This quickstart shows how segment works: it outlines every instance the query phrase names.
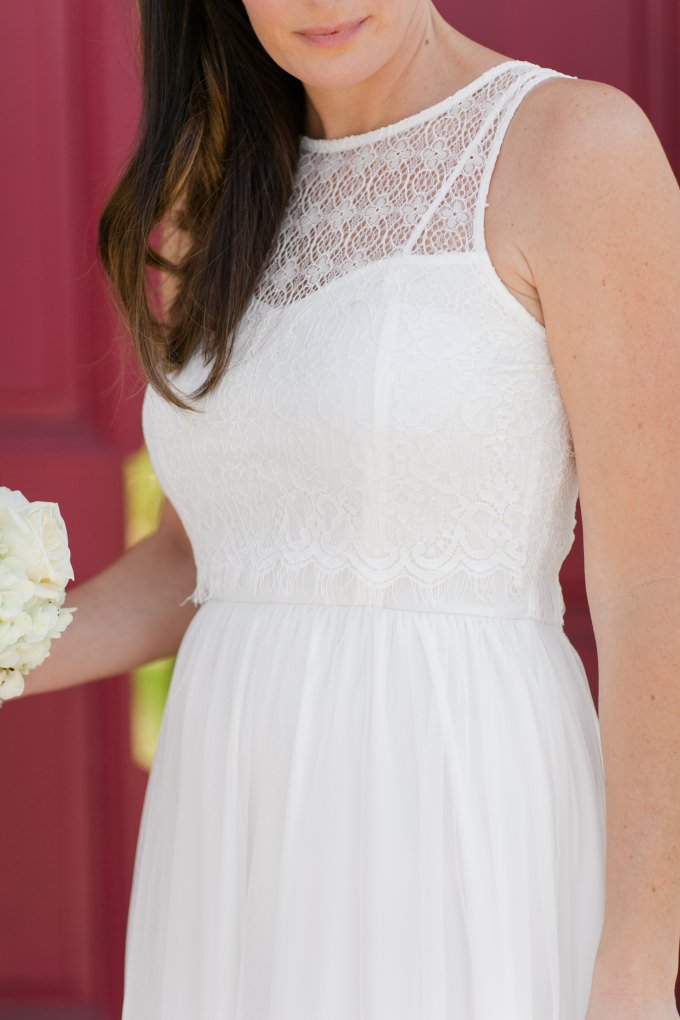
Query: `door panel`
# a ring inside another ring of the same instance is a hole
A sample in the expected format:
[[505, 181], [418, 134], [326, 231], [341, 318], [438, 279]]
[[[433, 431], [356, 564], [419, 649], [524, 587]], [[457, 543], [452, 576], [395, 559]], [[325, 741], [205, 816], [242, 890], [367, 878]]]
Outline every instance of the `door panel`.
[[[121, 380], [121, 348], [129, 341], [115, 318], [94, 253], [98, 212], [125, 156], [134, 132], [139, 100], [132, 62], [133, 3], [120, 0], [29, 0], [4, 5], [0, 63], [3, 125], [3, 241], [0, 251], [2, 366], [0, 374], [0, 483], [22, 491], [30, 499], [57, 500], [67, 524], [77, 583], [97, 572], [122, 553], [124, 534], [121, 458], [139, 444], [139, 376], [131, 362]], [[135, 841], [147, 773], [134, 765], [129, 749], [129, 678], [119, 677], [6, 705], [0, 715], [0, 809], [3, 822], [3, 849], [0, 873], [0, 1017], [115, 1017], [120, 1015], [125, 927]]]

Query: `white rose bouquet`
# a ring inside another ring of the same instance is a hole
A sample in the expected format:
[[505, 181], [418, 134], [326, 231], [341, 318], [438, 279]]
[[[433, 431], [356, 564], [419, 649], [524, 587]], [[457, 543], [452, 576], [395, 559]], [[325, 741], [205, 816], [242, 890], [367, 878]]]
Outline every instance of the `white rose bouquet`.
[[52, 638], [58, 638], [72, 621], [75, 607], [63, 608], [67, 581], [74, 579], [66, 529], [57, 503], [36, 501], [29, 502], [20, 491], [0, 486], [0, 708], [4, 701], [22, 695], [24, 688], [24, 675], [47, 659]]

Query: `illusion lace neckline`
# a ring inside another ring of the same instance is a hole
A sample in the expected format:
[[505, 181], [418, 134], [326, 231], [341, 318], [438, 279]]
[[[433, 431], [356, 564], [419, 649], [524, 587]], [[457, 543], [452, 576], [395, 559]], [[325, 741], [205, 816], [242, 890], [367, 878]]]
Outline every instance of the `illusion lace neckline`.
[[515, 66], [529, 66], [529, 61], [518, 59], [508, 59], [492, 66], [448, 96], [410, 115], [395, 121], [364, 132], [332, 138], [316, 138], [302, 134], [299, 137], [300, 151], [330, 152], [353, 148], [389, 137], [426, 121], [466, 98], [470, 93], [482, 87], [495, 76], [505, 70]]

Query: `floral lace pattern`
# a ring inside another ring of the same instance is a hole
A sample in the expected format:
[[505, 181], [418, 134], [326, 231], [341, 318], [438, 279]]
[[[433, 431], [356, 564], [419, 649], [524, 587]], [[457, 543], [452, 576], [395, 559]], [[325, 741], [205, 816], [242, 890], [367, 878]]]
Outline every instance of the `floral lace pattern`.
[[[570, 430], [542, 325], [511, 295], [496, 273], [484, 244], [483, 221], [490, 175], [508, 122], [524, 95], [539, 82], [562, 73], [520, 60], [495, 67], [452, 97], [398, 123], [344, 139], [302, 139], [296, 183], [271, 259], [240, 327], [225, 378], [218, 389], [198, 402], [199, 413], [181, 411], [147, 387], [143, 407], [144, 435], [159, 482], [182, 518], [195, 554], [198, 580], [190, 599], [197, 605], [209, 598], [340, 604], [534, 618], [561, 625], [565, 608], [557, 573], [573, 542], [577, 486]], [[170, 380], [182, 393], [191, 394], [207, 368], [197, 356]]]

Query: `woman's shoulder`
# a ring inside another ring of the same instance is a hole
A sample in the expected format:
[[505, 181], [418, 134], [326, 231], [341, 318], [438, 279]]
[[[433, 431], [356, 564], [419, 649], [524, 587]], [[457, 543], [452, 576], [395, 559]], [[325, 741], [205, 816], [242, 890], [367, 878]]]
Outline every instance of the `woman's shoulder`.
[[568, 148], [575, 143], [596, 148], [616, 138], [625, 140], [640, 132], [648, 134], [652, 126], [645, 112], [632, 96], [616, 86], [602, 81], [561, 75], [551, 75], [539, 82], [539, 87], [532, 89], [522, 105], [527, 126], [537, 132], [542, 141]]
[[624, 219], [631, 221], [630, 203], [651, 205], [645, 196], [656, 193], [669, 197], [672, 174], [660, 141], [648, 117], [636, 101], [623, 90], [601, 81], [547, 74], [536, 79], [515, 112], [499, 157], [499, 170], [492, 181], [492, 200], [486, 216], [488, 242], [510, 284], [531, 298], [545, 316], [544, 299], [550, 287], [567, 286], [565, 281], [581, 270], [590, 254], [598, 262], [596, 254], [609, 244], [624, 244]]
[[514, 225], [515, 239], [523, 257], [549, 251], [553, 243], [580, 220], [588, 219], [588, 211], [600, 206], [612, 192], [634, 192], [634, 184], [651, 189], [661, 180], [667, 188], [669, 164], [658, 136], [646, 113], [636, 101], [622, 89], [601, 81], [556, 75], [540, 78], [524, 97], [514, 115], [501, 156], [501, 171], [496, 182], [499, 204], [509, 215]]

